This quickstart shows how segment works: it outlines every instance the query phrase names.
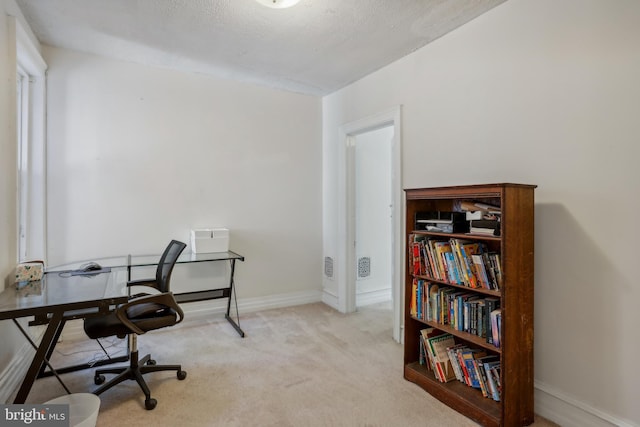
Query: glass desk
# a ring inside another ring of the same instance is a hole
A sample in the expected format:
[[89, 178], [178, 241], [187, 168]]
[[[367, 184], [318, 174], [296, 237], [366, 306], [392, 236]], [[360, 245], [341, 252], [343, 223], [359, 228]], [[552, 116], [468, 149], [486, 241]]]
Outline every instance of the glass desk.
[[[0, 293], [0, 320], [11, 319], [36, 350], [28, 370], [14, 401], [17, 404], [24, 403], [39, 373], [44, 370], [67, 320], [108, 314], [113, 306], [127, 302], [126, 269], [120, 268], [105, 273], [72, 276], [63, 272], [49, 272], [44, 274], [42, 280], [28, 283], [22, 286], [11, 285]], [[16, 319], [34, 316], [34, 320], [30, 324], [46, 324], [47, 327], [39, 345], [34, 344], [29, 335]]]
[[[234, 290], [234, 280], [235, 264], [237, 260], [244, 261], [245, 257], [232, 251], [225, 252], [201, 253], [183, 253], [178, 259], [177, 264], [208, 262], [223, 262], [228, 261], [230, 265], [230, 273], [227, 287], [191, 292], [174, 292], [177, 303], [185, 303], [224, 298], [228, 298], [225, 317], [241, 336], [246, 336], [240, 326], [236, 294]], [[131, 268], [157, 266], [161, 255], [126, 255], [88, 260], [47, 268], [46, 272], [71, 272], [79, 268], [83, 264], [90, 261], [96, 262], [104, 268], [125, 268], [127, 272], [127, 280], [131, 280]], [[231, 302], [232, 296], [234, 301], [237, 321], [230, 316]]]
[[[133, 267], [156, 266], [161, 256], [159, 253], [152, 255], [125, 255], [80, 261], [46, 268], [46, 272], [61, 272], [75, 270], [85, 263], [91, 261], [99, 263], [103, 267]], [[186, 252], [181, 254], [177, 261], [178, 264], [183, 263], [208, 262], [217, 261], [237, 260], [244, 261], [244, 256], [238, 254], [232, 251], [225, 252], [199, 253]]]
[[[128, 289], [126, 284], [131, 278], [132, 269], [138, 267], [150, 267], [158, 264], [161, 255], [128, 255], [90, 260], [101, 265], [103, 270], [77, 274], [77, 270], [88, 260], [46, 268], [42, 281], [32, 282], [18, 289], [15, 285], [8, 286], [0, 295], [0, 320], [11, 319], [36, 349], [36, 353], [15, 399], [13, 403], [23, 403], [37, 378], [60, 374], [128, 360], [128, 355], [110, 358], [89, 364], [82, 364], [54, 369], [48, 363], [67, 320], [107, 314], [117, 305], [128, 302]], [[183, 253], [178, 260], [178, 264], [205, 262], [229, 262], [231, 267], [226, 287], [190, 292], [173, 293], [175, 298], [179, 303], [185, 303], [224, 298], [228, 298], [225, 317], [241, 336], [246, 336], [240, 326], [237, 298], [234, 289], [235, 261], [244, 261], [244, 256], [230, 251], [214, 253]], [[40, 345], [34, 344], [29, 335], [15, 319], [34, 316], [29, 325], [48, 325]], [[230, 314], [232, 296], [235, 302], [236, 322]], [[66, 388], [58, 376], [62, 385]]]

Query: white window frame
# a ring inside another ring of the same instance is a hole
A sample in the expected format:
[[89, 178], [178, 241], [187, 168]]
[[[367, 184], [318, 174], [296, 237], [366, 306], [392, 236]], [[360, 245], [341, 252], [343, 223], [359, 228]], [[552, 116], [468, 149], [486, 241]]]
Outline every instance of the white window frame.
[[26, 241], [27, 231], [27, 221], [29, 186], [29, 124], [30, 120], [29, 83], [29, 75], [18, 65], [16, 74], [17, 80], [17, 93], [16, 98], [17, 104], [16, 119], [17, 139], [18, 145], [17, 149], [18, 193], [18, 199], [17, 203], [18, 213], [18, 260], [23, 261], [27, 259], [27, 245]]
[[18, 238], [18, 262], [36, 259], [46, 261], [46, 151], [45, 136], [46, 114], [46, 64], [34, 42], [18, 19], [12, 18], [15, 30], [18, 90], [17, 111], [17, 132], [18, 192], [17, 196]]

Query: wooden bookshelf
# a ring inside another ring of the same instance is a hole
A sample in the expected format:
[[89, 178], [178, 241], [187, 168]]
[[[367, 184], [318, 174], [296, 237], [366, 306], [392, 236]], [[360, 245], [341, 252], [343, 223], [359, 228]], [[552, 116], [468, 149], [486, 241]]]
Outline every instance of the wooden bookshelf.
[[[534, 245], [534, 185], [512, 184], [494, 184], [413, 189], [406, 190], [406, 233], [407, 243], [406, 254], [410, 253], [409, 236], [420, 234], [436, 239], [449, 239], [454, 238], [483, 243], [499, 254], [502, 273], [502, 285], [499, 290], [474, 288], [433, 277], [428, 274], [413, 275], [411, 256], [407, 257], [407, 265], [405, 278], [404, 377], [449, 406], [484, 426], [514, 426], [529, 425], [534, 421], [533, 360]], [[435, 321], [417, 317], [411, 313], [412, 288], [415, 278], [477, 294], [479, 298], [498, 297], [502, 313], [502, 323], [499, 349], [484, 338]], [[479, 389], [468, 386], [459, 381], [440, 382], [426, 364], [420, 364], [420, 330], [431, 327], [453, 335], [457, 343], [484, 350], [499, 357], [501, 370], [501, 390], [500, 401], [485, 397]], [[446, 233], [418, 230], [415, 222], [416, 212], [452, 212], [457, 210], [461, 201], [478, 201], [500, 207], [500, 236], [489, 236], [465, 233]]]

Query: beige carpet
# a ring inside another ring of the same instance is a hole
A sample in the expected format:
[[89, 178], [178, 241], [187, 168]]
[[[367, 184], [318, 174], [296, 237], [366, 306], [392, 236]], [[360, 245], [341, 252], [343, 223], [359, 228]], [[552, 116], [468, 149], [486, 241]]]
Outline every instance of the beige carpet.
[[[247, 337], [241, 338], [221, 314], [209, 319], [201, 317], [188, 319], [176, 327], [152, 332], [139, 338], [140, 354], [150, 352], [159, 364], [181, 363], [189, 376], [183, 381], [177, 381], [175, 373], [165, 372], [146, 375], [153, 396], [159, 402], [155, 410], [144, 410], [144, 396], [134, 381], [128, 381], [102, 394], [98, 426], [279, 426], [477, 426], [474, 422], [449, 408], [403, 378], [403, 348], [392, 340], [390, 304], [378, 304], [362, 308], [354, 314], [343, 315], [320, 303], [245, 314], [240, 320]], [[77, 357], [88, 359], [96, 356], [95, 342], [60, 343], [53, 364], [60, 367]], [[28, 400], [33, 403], [40, 403], [65, 393], [54, 378], [37, 380]], [[91, 370], [63, 375], [72, 392], [86, 392], [95, 388]], [[537, 417], [534, 427], [553, 426], [550, 422]]]

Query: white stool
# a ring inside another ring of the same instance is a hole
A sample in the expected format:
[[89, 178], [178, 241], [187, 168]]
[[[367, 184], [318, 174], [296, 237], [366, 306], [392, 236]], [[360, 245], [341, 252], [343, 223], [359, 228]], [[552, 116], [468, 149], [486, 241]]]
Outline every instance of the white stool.
[[70, 427], [95, 427], [100, 406], [100, 400], [98, 396], [90, 393], [74, 393], [55, 398], [44, 403], [47, 404], [69, 404], [69, 409]]

